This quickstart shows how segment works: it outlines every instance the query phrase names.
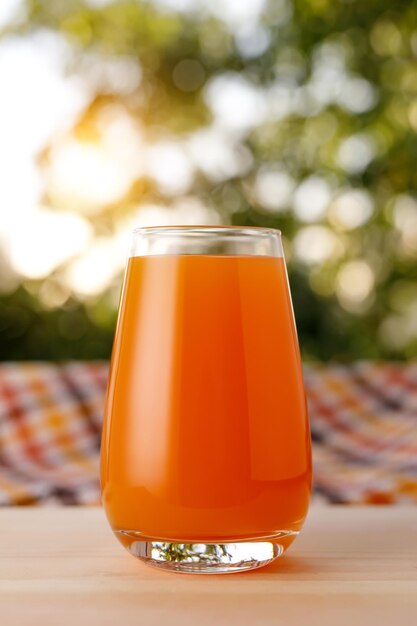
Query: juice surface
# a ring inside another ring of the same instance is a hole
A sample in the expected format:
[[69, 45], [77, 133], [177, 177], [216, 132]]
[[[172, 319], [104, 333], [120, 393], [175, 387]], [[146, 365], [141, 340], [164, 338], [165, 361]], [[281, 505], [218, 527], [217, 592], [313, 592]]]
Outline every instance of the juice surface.
[[256, 256], [165, 255], [130, 258], [127, 270], [113, 351], [102, 445], [102, 480], [103, 502], [113, 530], [133, 530], [151, 539], [219, 541], [272, 536], [282, 530], [299, 530], [306, 513], [310, 494], [311, 470], [309, 430], [298, 347], [284, 261], [280, 258]]

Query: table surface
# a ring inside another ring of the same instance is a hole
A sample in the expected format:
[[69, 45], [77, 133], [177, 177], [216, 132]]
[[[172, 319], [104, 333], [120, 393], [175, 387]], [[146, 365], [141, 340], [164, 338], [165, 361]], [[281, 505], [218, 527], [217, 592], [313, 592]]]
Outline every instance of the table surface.
[[166, 573], [142, 564], [124, 551], [110, 532], [102, 510], [95, 508], [5, 508], [0, 511], [0, 613], [2, 626], [122, 625], [222, 626], [295, 625], [300, 626], [351, 625], [381, 626], [397, 624], [417, 624], [417, 507], [371, 507], [317, 506], [312, 508], [307, 523], [300, 536], [284, 557], [257, 571], [223, 576], [202, 576]]

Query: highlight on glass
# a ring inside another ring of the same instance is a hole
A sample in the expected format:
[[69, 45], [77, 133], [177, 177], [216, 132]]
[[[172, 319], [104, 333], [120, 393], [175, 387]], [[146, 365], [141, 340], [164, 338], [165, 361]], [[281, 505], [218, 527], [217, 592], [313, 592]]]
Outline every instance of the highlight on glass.
[[180, 226], [136, 229], [125, 277], [111, 363], [104, 422], [101, 458], [102, 498], [107, 517], [116, 537], [129, 552], [146, 563], [168, 570], [195, 573], [227, 573], [259, 568], [283, 554], [300, 531], [308, 509], [311, 487], [311, 445], [299, 350], [279, 230], [259, 228]]

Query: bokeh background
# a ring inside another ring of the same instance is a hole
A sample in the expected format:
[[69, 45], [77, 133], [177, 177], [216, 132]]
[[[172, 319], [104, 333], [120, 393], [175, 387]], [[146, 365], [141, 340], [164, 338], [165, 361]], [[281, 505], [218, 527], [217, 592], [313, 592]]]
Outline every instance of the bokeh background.
[[0, 13], [0, 360], [108, 358], [131, 228], [135, 226], [191, 223], [255, 225], [282, 229], [299, 332], [304, 360], [411, 359], [417, 355], [417, 1], [405, 0], [149, 0], [1, 0]]

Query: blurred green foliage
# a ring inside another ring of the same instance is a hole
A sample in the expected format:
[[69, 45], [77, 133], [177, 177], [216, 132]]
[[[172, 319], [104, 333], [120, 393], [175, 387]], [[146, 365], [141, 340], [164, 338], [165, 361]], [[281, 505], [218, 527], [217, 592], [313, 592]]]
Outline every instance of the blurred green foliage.
[[[78, 46], [78, 61], [88, 49], [103, 55], [125, 55], [138, 61], [142, 74], [140, 85], [128, 93], [97, 93], [84, 117], [88, 120], [103, 103], [118, 102], [143, 123], [149, 142], [168, 136], [182, 138], [211, 123], [214, 113], [207, 95], [210, 84], [221, 75], [243, 78], [272, 108], [273, 114], [263, 115], [259, 99], [259, 122], [233, 131], [247, 166], [215, 180], [197, 167], [189, 193], [217, 211], [223, 222], [281, 228], [284, 235], [297, 323], [304, 359], [349, 360], [368, 358], [414, 358], [417, 354], [417, 203], [415, 199], [417, 184], [417, 1], [404, 0], [292, 0], [269, 0], [263, 9], [252, 41], [237, 37], [232, 27], [210, 11], [177, 12], [150, 2], [120, 1], [97, 6], [80, 0], [28, 0], [26, 19], [15, 30], [23, 35], [39, 27], [59, 32]], [[47, 309], [38, 301], [35, 282], [0, 298], [1, 359], [66, 358], [101, 358], [109, 355], [115, 318], [115, 299], [106, 294], [95, 300], [79, 301], [71, 297], [62, 307]], [[270, 207], [262, 189], [262, 171], [266, 168], [285, 173], [296, 187], [313, 176], [312, 202], [318, 180], [332, 193], [326, 211], [310, 215], [299, 195], [300, 210], [294, 210], [294, 193], [284, 206], [274, 205], [274, 186]], [[90, 219], [97, 232], [112, 228], [113, 221], [133, 207], [148, 202], [169, 204], [178, 198], [161, 190], [150, 177], [136, 179], [128, 194]], [[319, 247], [316, 257], [303, 254], [303, 245]], [[370, 275], [356, 293], [354, 281], [361, 283], [363, 266]], [[361, 193], [359, 207], [351, 191], [357, 190]], [[333, 248], [327, 255], [320, 252], [330, 243]], [[340, 196], [349, 198], [340, 210]]]

